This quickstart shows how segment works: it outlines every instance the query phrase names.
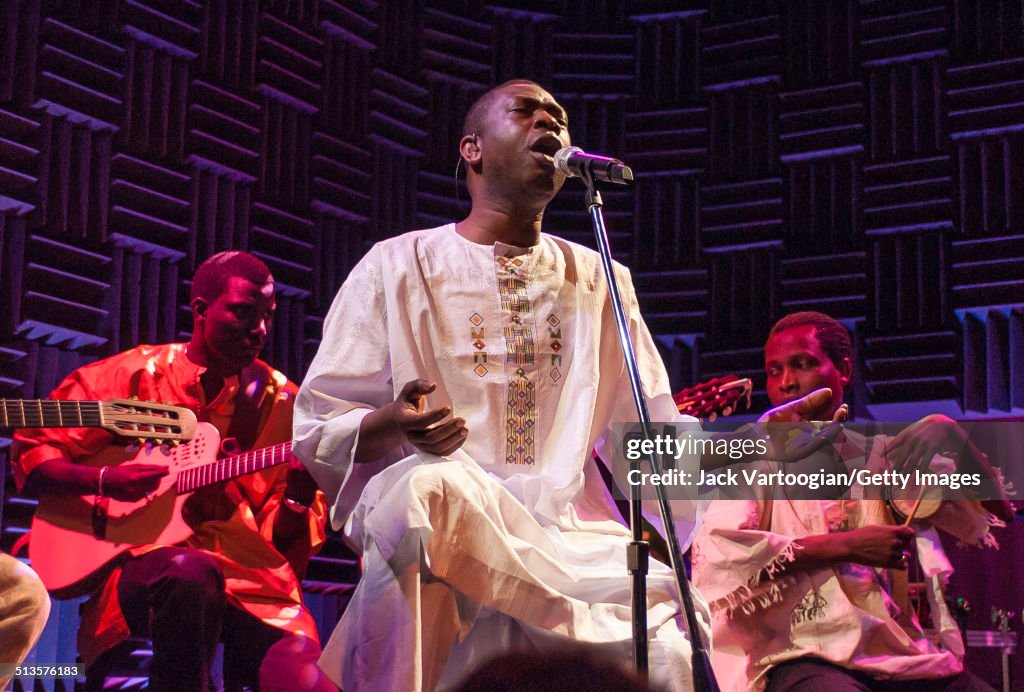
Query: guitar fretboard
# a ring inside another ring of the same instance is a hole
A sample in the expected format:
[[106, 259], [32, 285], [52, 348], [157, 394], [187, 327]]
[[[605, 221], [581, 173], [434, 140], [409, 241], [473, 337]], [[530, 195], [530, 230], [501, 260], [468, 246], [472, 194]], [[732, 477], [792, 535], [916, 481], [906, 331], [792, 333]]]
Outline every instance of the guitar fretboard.
[[10, 399], [0, 399], [0, 427], [97, 427], [102, 425], [101, 402], [93, 401], [30, 400]]
[[179, 473], [177, 480], [177, 493], [185, 493], [206, 486], [287, 462], [291, 459], [291, 441], [281, 444], [256, 450], [185, 470]]

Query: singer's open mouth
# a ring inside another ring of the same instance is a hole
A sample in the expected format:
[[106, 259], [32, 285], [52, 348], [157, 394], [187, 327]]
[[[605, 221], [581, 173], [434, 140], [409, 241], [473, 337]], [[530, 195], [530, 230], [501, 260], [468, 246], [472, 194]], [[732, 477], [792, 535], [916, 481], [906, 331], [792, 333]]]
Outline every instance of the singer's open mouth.
[[556, 137], [550, 134], [544, 134], [539, 137], [531, 144], [530, 149], [531, 153], [540, 161], [545, 168], [554, 168], [554, 155], [558, 150], [562, 148], [562, 142]]
[[563, 146], [561, 141], [556, 137], [550, 134], [546, 134], [541, 136], [530, 146], [530, 150], [534, 152], [540, 153], [546, 156], [548, 160], [552, 160], [555, 153]]

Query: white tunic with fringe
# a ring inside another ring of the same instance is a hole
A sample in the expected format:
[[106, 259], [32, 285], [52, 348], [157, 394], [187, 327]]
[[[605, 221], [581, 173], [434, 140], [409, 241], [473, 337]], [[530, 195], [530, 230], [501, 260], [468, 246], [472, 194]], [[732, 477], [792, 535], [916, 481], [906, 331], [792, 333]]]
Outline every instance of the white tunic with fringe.
[[[763, 689], [771, 666], [811, 656], [883, 679], [937, 678], [961, 673], [964, 645], [942, 593], [952, 570], [935, 529], [917, 526], [913, 545], [924, 579], [932, 620], [927, 633], [907, 603], [896, 603], [890, 593], [902, 593], [899, 583], [907, 572], [846, 563], [776, 576], [779, 567], [793, 559], [796, 539], [896, 522], [883, 499], [792, 500], [786, 497], [786, 490], [768, 488], [753, 486], [754, 500], [714, 500], [708, 509], [693, 548], [693, 579], [712, 607], [713, 663], [722, 691]], [[988, 526], [1002, 523], [981, 509], [979, 502], [946, 502], [930, 522], [970, 544], [996, 546]], [[849, 472], [863, 467], [879, 472], [888, 467], [881, 452], [889, 438], [880, 435], [867, 439], [848, 430], [837, 446]], [[768, 474], [782, 468], [776, 464], [761, 462]], [[853, 487], [851, 497], [864, 496], [863, 490]]]

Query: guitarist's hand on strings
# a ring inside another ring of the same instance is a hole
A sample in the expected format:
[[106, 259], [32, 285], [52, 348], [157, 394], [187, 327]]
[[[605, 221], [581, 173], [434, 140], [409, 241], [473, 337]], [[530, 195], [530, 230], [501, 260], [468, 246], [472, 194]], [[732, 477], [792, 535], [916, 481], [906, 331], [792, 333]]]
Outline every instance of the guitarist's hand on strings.
[[141, 499], [158, 488], [160, 483], [160, 479], [169, 473], [168, 467], [154, 464], [135, 464], [130, 463], [107, 467], [103, 475], [102, 486], [102, 495], [121, 501], [135, 501]]

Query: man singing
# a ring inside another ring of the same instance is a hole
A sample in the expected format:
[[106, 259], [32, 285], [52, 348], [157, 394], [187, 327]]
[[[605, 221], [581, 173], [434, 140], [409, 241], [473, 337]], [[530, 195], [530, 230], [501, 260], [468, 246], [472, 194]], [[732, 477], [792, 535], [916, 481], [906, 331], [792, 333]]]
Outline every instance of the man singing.
[[[456, 224], [410, 233], [377, 244], [351, 273], [327, 315], [322, 344], [300, 389], [295, 415], [294, 449], [333, 502], [332, 520], [363, 555], [364, 576], [321, 659], [321, 666], [345, 689], [427, 690], [453, 685], [468, 670], [498, 652], [519, 648], [554, 650], [572, 640], [593, 643], [626, 665], [631, 651], [629, 588], [625, 561], [629, 532], [622, 526], [591, 454], [595, 446], [610, 460], [609, 424], [637, 420], [604, 277], [597, 253], [541, 232], [545, 208], [564, 183], [551, 156], [570, 142], [566, 112], [548, 92], [533, 82], [515, 79], [485, 93], [468, 111], [460, 144], [473, 206], [467, 218]], [[654, 562], [649, 579], [650, 669], [655, 680], [683, 691], [691, 686], [688, 643], [669, 568]], [[615, 265], [652, 420], [677, 421], [666, 372], [639, 312], [628, 269]], [[687, 543], [695, 525], [695, 506], [677, 502], [678, 534]], [[699, 616], [706, 616], [698, 594]]]

